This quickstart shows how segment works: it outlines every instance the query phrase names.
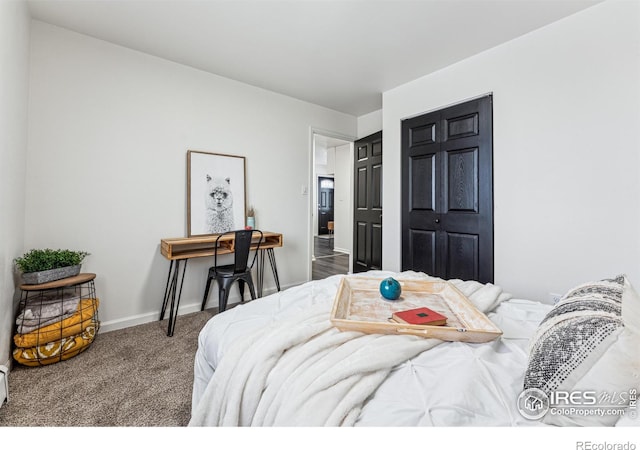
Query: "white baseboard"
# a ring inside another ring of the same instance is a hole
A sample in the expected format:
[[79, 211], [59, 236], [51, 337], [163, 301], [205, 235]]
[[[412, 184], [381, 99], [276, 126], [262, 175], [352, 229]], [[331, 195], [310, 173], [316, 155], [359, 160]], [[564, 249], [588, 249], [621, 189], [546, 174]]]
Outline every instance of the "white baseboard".
[[341, 248], [335, 247], [332, 249], [336, 252], [344, 253], [350, 255], [351, 252], [347, 249], [345, 249]]
[[[98, 334], [106, 332], [113, 331], [152, 322], [159, 320], [159, 311], [137, 315], [111, 321], [101, 321]], [[193, 313], [200, 311], [201, 305], [201, 300], [195, 301], [189, 303], [181, 304], [178, 310], [177, 316]], [[240, 302], [239, 293], [229, 297], [228, 304], [232, 305]], [[277, 292], [276, 286], [264, 289], [263, 297]], [[281, 291], [299, 284], [301, 283], [281, 286]], [[168, 318], [169, 312], [167, 307], [164, 319]], [[215, 306], [212, 302], [209, 307]], [[217, 298], [217, 294], [214, 296]]]

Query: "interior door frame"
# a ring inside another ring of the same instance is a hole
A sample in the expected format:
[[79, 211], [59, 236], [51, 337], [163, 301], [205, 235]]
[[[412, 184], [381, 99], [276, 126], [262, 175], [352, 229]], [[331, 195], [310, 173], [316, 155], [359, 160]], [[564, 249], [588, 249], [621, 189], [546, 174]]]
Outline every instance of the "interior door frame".
[[[307, 195], [307, 209], [308, 213], [307, 226], [307, 281], [312, 280], [312, 256], [314, 253], [314, 229], [313, 210], [317, 207], [314, 203], [311, 189], [315, 189], [314, 184], [317, 180], [315, 178], [315, 153], [314, 136], [319, 135], [346, 141], [351, 144], [350, 155], [350, 173], [353, 172], [353, 142], [357, 140], [355, 136], [316, 127], [309, 127], [309, 147], [308, 154], [309, 158], [307, 184], [302, 186], [302, 195]], [[350, 184], [350, 198], [353, 197], [353, 181]], [[353, 256], [351, 251], [349, 259], [349, 268], [352, 268], [352, 260]], [[353, 214], [353, 203], [351, 198], [350, 202], [350, 214]]]
[[[334, 200], [335, 198], [335, 176], [323, 175], [316, 175], [316, 182], [315, 186], [319, 195], [322, 189], [321, 184], [323, 180], [331, 180], [334, 185], [331, 189], [334, 195]], [[318, 228], [318, 235], [320, 235], [320, 216], [316, 214], [316, 221]], [[321, 201], [320, 196], [316, 196], [316, 207], [319, 211]], [[335, 214], [335, 200], [331, 206], [332, 217]]]

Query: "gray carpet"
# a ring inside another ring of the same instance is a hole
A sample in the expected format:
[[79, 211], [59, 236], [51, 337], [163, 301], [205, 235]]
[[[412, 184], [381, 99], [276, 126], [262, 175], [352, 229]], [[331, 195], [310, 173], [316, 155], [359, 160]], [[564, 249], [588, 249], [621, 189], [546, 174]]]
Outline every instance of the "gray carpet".
[[14, 366], [9, 375], [9, 403], [0, 408], [0, 426], [25, 426], [170, 427], [187, 425], [190, 417], [193, 365], [199, 331], [216, 310], [212, 310], [180, 316], [177, 321], [174, 336], [166, 337], [167, 320], [99, 334], [88, 349], [74, 358], [47, 366], [38, 367]]

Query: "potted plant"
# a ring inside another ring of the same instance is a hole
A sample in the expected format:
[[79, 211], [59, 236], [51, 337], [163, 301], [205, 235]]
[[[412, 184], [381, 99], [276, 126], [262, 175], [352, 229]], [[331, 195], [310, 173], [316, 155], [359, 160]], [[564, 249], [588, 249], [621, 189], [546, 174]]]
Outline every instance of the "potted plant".
[[84, 259], [89, 253], [82, 251], [74, 251], [66, 249], [53, 250], [48, 248], [46, 249], [35, 249], [31, 250], [13, 261], [22, 273], [22, 279], [25, 284], [39, 284], [77, 275], [80, 273], [81, 264]]

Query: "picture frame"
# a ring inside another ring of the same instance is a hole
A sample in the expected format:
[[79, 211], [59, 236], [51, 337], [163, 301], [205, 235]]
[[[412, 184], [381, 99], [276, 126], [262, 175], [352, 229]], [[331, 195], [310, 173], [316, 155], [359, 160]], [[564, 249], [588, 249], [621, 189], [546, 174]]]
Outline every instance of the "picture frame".
[[245, 228], [246, 218], [246, 158], [242, 156], [215, 153], [193, 150], [187, 150], [187, 237], [214, 235]]

